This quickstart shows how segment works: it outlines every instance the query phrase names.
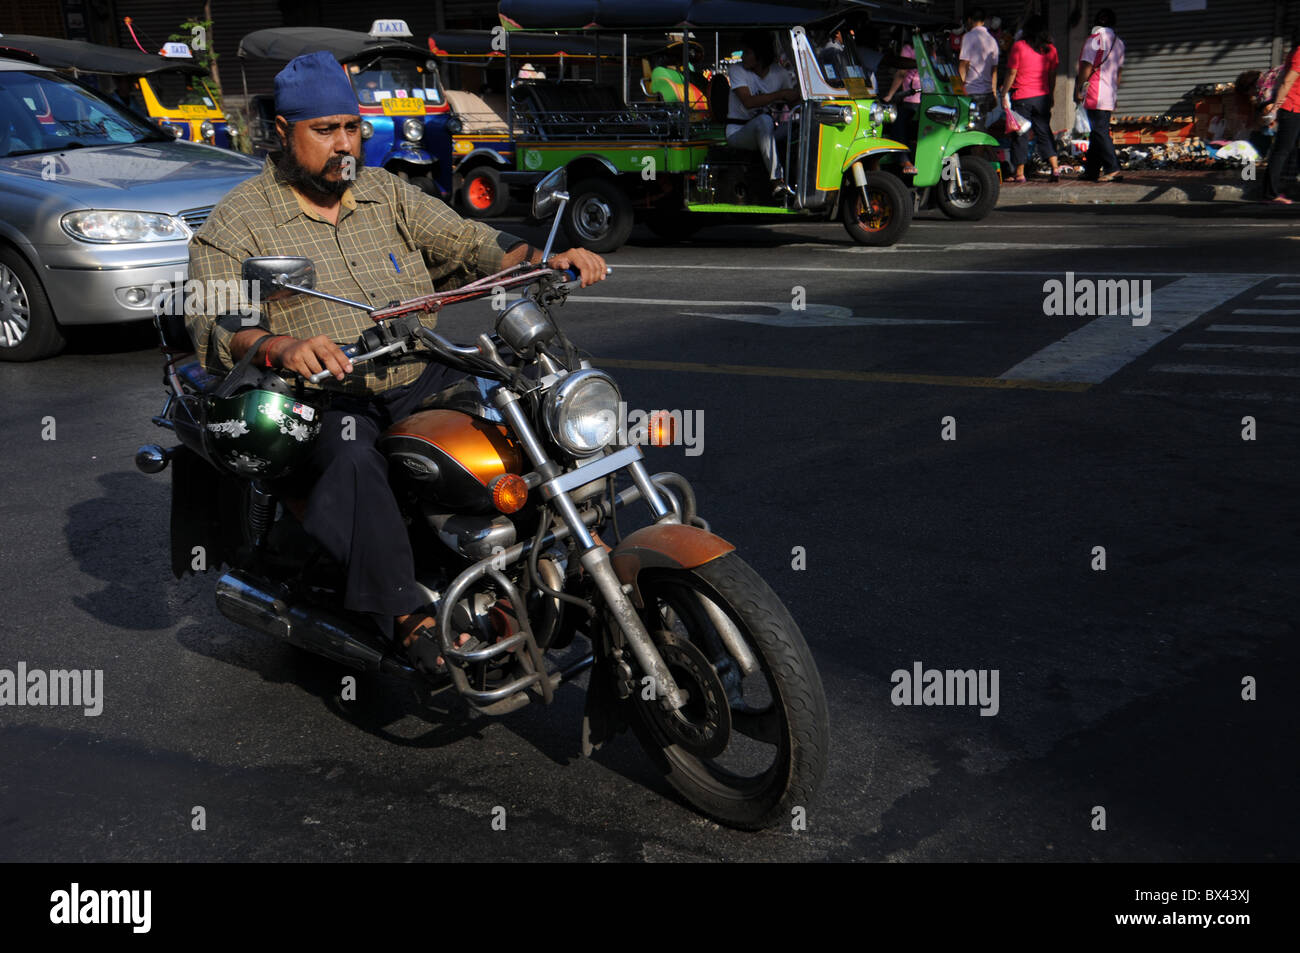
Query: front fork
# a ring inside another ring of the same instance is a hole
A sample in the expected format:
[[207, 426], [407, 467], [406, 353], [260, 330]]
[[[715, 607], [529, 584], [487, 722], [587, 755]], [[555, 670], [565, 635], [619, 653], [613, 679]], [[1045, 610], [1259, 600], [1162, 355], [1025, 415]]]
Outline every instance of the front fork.
[[[539, 490], [549, 504], [555, 508], [568, 529], [577, 548], [581, 565], [591, 576], [614, 617], [641, 669], [654, 680], [657, 699], [666, 710], [678, 710], [686, 703], [686, 695], [675, 683], [630, 597], [631, 586], [621, 583], [611, 564], [609, 552], [594, 539], [569, 495], [570, 489], [559, 468], [548, 456], [536, 437], [516, 395], [503, 386], [495, 390], [494, 402], [513, 431], [519, 438], [536, 470], [544, 478]], [[635, 484], [650, 508], [656, 522], [677, 522], [674, 511], [666, 504], [641, 460], [637, 459], [626, 464]]]

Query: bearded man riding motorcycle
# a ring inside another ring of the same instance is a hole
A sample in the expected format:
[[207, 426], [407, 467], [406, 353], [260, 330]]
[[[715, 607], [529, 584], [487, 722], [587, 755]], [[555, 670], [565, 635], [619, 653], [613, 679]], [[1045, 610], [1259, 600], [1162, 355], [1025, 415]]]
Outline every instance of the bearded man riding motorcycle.
[[[361, 126], [355, 94], [342, 67], [329, 53], [322, 52], [296, 57], [276, 77], [276, 126], [284, 151], [269, 158], [261, 174], [233, 189], [214, 209], [191, 243], [189, 277], [193, 284], [238, 281], [245, 257], [302, 256], [315, 262], [317, 290], [376, 305], [448, 289], [521, 263], [542, 264], [539, 249], [478, 222], [462, 219], [439, 201], [384, 170], [363, 168]], [[255, 365], [308, 376], [328, 370], [333, 395], [312, 454], [311, 469], [316, 477], [301, 517], [304, 529], [347, 569], [346, 608], [369, 614], [386, 633], [395, 631], [415, 665], [440, 671], [435, 619], [417, 611], [427, 600], [415, 580], [414, 558], [399, 508], [387, 481], [387, 464], [374, 443], [386, 427], [464, 386], [467, 375], [431, 360], [422, 352], [356, 373], [341, 345], [354, 343], [373, 322], [360, 310], [300, 295], [285, 301], [263, 303], [255, 324], [247, 315], [200, 313], [186, 319], [201, 363], [214, 372]], [[584, 287], [605, 278], [605, 261], [587, 250], [573, 249], [550, 258], [549, 267], [578, 271]], [[432, 329], [437, 320], [431, 313], [420, 320]]]

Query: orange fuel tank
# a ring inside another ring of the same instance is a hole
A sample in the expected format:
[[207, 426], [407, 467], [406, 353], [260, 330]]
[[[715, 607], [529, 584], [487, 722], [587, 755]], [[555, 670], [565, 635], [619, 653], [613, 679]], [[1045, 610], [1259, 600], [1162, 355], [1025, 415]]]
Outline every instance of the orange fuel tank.
[[456, 410], [435, 409], [417, 413], [394, 424], [379, 438], [378, 447], [388, 460], [393, 479], [414, 489], [420, 497], [434, 503], [459, 510], [482, 511], [492, 507], [489, 483], [502, 473], [523, 473], [523, 456], [520, 448], [501, 426]]

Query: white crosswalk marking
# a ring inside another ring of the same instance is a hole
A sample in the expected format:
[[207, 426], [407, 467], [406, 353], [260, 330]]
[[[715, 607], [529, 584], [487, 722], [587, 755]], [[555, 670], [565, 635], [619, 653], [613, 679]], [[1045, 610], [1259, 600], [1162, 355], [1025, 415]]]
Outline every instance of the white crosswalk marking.
[[1202, 343], [1195, 342], [1180, 345], [1179, 350], [1201, 350], [1228, 351], [1240, 353], [1279, 354], [1300, 354], [1300, 346], [1263, 345]]
[[1241, 308], [1233, 310], [1232, 314], [1255, 315], [1300, 315], [1300, 309], [1278, 309], [1256, 308]]
[[1211, 325], [1205, 330], [1215, 332], [1262, 333], [1300, 333], [1300, 326], [1254, 325]]
[[1175, 332], [1266, 280], [1266, 276], [1214, 274], [1187, 276], [1155, 290], [1150, 307], [1151, 320], [1147, 326], [1131, 326], [1129, 317], [1100, 316], [999, 375], [1003, 378], [1042, 381], [1071, 381], [1097, 383], [1105, 380]]
[[1220, 365], [1157, 364], [1150, 369], [1154, 372], [1164, 373], [1236, 376], [1300, 377], [1300, 368], [1274, 368]]

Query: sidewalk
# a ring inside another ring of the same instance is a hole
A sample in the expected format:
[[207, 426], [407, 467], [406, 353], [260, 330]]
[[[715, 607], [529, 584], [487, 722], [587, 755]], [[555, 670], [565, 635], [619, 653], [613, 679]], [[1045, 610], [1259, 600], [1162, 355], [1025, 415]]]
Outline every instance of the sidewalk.
[[1252, 202], [1260, 183], [1256, 181], [1244, 181], [1238, 170], [1153, 170], [1121, 171], [1122, 182], [1098, 183], [1080, 181], [1078, 176], [1063, 175], [1059, 184], [1052, 185], [1046, 177], [1031, 177], [1027, 183], [1003, 182], [997, 207], [1056, 204], [1136, 204], [1204, 202]]

